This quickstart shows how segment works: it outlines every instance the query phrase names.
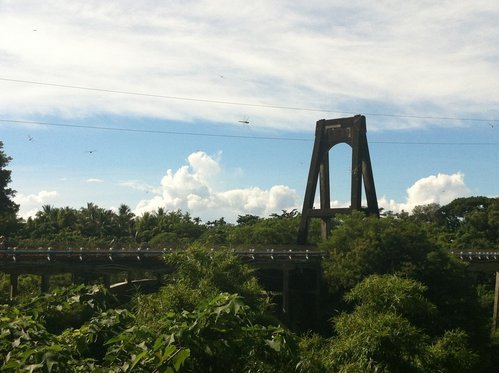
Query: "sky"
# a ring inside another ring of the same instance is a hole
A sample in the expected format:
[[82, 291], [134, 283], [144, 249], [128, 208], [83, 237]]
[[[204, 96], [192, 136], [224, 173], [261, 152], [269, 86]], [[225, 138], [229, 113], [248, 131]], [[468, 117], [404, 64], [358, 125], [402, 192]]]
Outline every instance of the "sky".
[[[233, 222], [238, 215], [251, 214], [262, 216], [302, 207], [317, 120], [366, 115], [369, 147], [379, 205], [394, 212], [411, 211], [414, 206], [431, 203], [447, 204], [455, 198], [478, 195], [498, 197], [499, 169], [499, 4], [496, 0], [430, 1], [241, 1], [237, 0], [129, 1], [58, 1], [0, 0], [0, 140], [12, 160], [9, 165], [21, 217], [33, 216], [44, 205], [80, 208], [91, 202], [110, 210], [126, 203], [137, 215], [160, 208], [185, 211], [207, 222], [221, 217]], [[332, 206], [349, 206], [351, 149], [342, 143], [330, 151]]]

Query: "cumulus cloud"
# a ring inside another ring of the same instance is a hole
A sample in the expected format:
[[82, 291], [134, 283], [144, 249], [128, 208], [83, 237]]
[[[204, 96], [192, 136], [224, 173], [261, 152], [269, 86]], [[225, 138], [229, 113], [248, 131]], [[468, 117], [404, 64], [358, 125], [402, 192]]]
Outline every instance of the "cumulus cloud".
[[405, 202], [399, 203], [391, 199], [384, 197], [379, 200], [379, 205], [385, 209], [390, 211], [399, 212], [403, 210], [409, 212], [417, 205], [424, 205], [434, 203], [444, 205], [449, 203], [456, 198], [470, 195], [470, 189], [465, 185], [463, 173], [458, 172], [453, 174], [446, 174], [440, 173], [436, 175], [432, 175], [418, 180], [410, 187], [406, 190], [407, 196]]
[[19, 215], [23, 218], [33, 217], [40, 209], [41, 206], [55, 200], [58, 196], [57, 191], [40, 191], [39, 193], [26, 195], [19, 193], [13, 198], [14, 202], [20, 205]]
[[[28, 0], [2, 3], [0, 15], [0, 58], [2, 77], [167, 96], [171, 97], [304, 107], [317, 107], [332, 111], [371, 112], [372, 107], [392, 113], [468, 116], [486, 115], [493, 117], [499, 102], [497, 90], [499, 76], [497, 63], [499, 24], [499, 3], [493, 0], [422, 2], [405, 2], [394, 7], [390, 2], [361, 2], [317, 1], [308, 2], [228, 1], [211, 1], [158, 2], [154, 0], [109, 2], [89, 1]], [[43, 115], [81, 117], [105, 113], [184, 120], [202, 119], [216, 122], [235, 123], [240, 116], [241, 106], [116, 94], [1, 81], [5, 94], [0, 101], [0, 110], [4, 113], [28, 116]], [[308, 130], [318, 117], [332, 115], [325, 112], [286, 111], [246, 106], [246, 110], [254, 126]], [[425, 125], [421, 122], [372, 118], [371, 129], [377, 127]]]
[[256, 187], [222, 190], [220, 181], [223, 177], [224, 172], [219, 163], [220, 153], [215, 158], [201, 151], [188, 155], [187, 164], [181, 167], [176, 171], [169, 169], [161, 180], [160, 192], [151, 198], [140, 201], [134, 212], [139, 215], [149, 211], [153, 211], [160, 207], [170, 210], [182, 209], [206, 220], [223, 217], [228, 221], [234, 221], [238, 215], [249, 214], [264, 216], [286, 209], [296, 208], [298, 204], [298, 197], [296, 191], [284, 185], [275, 185], [267, 190]]
[[[138, 215], [156, 210], [160, 207], [169, 210], [181, 209], [201, 218], [207, 220], [223, 217], [228, 221], [235, 221], [238, 215], [251, 214], [262, 216], [267, 216], [273, 213], [296, 208], [301, 209], [301, 198], [295, 190], [285, 185], [275, 185], [266, 190], [255, 186], [226, 190], [218, 186], [224, 184], [216, 181], [223, 180], [225, 171], [220, 166], [220, 153], [215, 158], [199, 150], [187, 157], [187, 163], [176, 170], [168, 169], [162, 179], [159, 187], [150, 187], [149, 191], [156, 193], [152, 198], [141, 200], [133, 212]], [[378, 199], [379, 206], [388, 211], [399, 212], [404, 211], [411, 212], [415, 206], [433, 203], [444, 205], [449, 203], [456, 198], [470, 195], [470, 189], [465, 185], [463, 173], [458, 172], [453, 174], [440, 173], [419, 179], [406, 190], [407, 195], [405, 201], [396, 201], [385, 196]], [[349, 202], [335, 200], [331, 202], [331, 207], [349, 207]], [[314, 204], [315, 208], [320, 207], [317, 199]]]

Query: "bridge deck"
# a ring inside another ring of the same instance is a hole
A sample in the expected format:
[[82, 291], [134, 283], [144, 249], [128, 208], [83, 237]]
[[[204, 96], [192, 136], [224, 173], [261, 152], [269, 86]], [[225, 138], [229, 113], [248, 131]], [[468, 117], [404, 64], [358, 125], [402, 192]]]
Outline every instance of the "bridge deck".
[[[8, 273], [23, 274], [50, 274], [66, 272], [79, 273], [98, 273], [128, 271], [141, 271], [165, 273], [174, 270], [163, 259], [164, 255], [185, 252], [171, 249], [156, 250], [144, 249], [129, 250], [112, 248], [106, 249], [41, 249], [10, 248], [0, 251], [0, 271]], [[241, 261], [257, 268], [309, 267], [318, 265], [322, 259], [323, 252], [315, 250], [272, 249], [258, 250], [248, 249], [250, 250], [233, 250], [233, 252]]]

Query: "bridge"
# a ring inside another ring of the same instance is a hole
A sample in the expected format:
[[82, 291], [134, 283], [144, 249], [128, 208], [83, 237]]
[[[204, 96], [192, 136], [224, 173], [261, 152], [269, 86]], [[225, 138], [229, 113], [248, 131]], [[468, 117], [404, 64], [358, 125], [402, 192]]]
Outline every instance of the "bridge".
[[[18, 295], [18, 279], [20, 275], [29, 274], [41, 276], [40, 292], [48, 292], [50, 288], [50, 275], [70, 273], [74, 279], [91, 277], [99, 279], [106, 287], [117, 291], [133, 287], [158, 287], [161, 283], [162, 276], [176, 270], [163, 259], [165, 255], [186, 252], [172, 249], [155, 250], [138, 248], [134, 250], [110, 248], [104, 249], [80, 249], [20, 248], [12, 247], [0, 251], [0, 271], [10, 275], [10, 299]], [[232, 250], [233, 254], [239, 258], [241, 262], [249, 265], [256, 270], [256, 274], [264, 288], [276, 294], [276, 301], [279, 305], [283, 315], [293, 319], [292, 304], [291, 299], [297, 295], [306, 298], [313, 307], [315, 316], [320, 315], [321, 265], [324, 252], [301, 246], [290, 246], [286, 249], [281, 247], [275, 248]], [[452, 255], [468, 263], [468, 269], [473, 272], [487, 272], [496, 274], [493, 320], [493, 331], [498, 327], [499, 311], [499, 251], [451, 251]], [[111, 283], [111, 274], [125, 274], [125, 281]], [[306, 287], [296, 286], [300, 282], [304, 282]]]
[[[10, 299], [16, 298], [19, 291], [19, 276], [27, 274], [40, 276], [40, 291], [44, 293], [50, 291], [50, 276], [67, 273], [72, 275], [73, 281], [90, 278], [103, 284], [114, 292], [122, 292], [132, 288], [157, 288], [161, 285], [163, 275], [171, 273], [176, 270], [163, 259], [165, 255], [188, 252], [172, 249], [153, 250], [149, 249], [118, 249], [114, 248], [100, 249], [71, 248], [65, 249], [37, 248], [22, 248], [12, 247], [0, 251], [0, 271], [10, 275]], [[321, 269], [322, 252], [302, 246], [290, 246], [286, 248], [279, 247], [272, 248], [232, 250], [233, 254], [239, 258], [241, 262], [251, 266], [263, 287], [274, 294], [274, 301], [278, 304], [281, 314], [291, 320], [296, 319], [292, 304], [295, 298], [305, 299], [312, 309], [310, 318], [314, 318], [320, 313]], [[125, 275], [125, 281], [111, 282], [112, 275]]]

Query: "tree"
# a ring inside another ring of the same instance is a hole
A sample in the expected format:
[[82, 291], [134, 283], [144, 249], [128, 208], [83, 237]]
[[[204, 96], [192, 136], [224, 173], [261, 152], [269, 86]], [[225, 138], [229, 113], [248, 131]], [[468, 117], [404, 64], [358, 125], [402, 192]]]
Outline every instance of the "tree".
[[258, 216], [249, 214], [244, 214], [246, 215], [238, 215], [237, 221], [236, 221], [238, 225], [251, 225], [256, 223], [261, 220], [260, 219]]
[[327, 253], [323, 263], [325, 279], [329, 282], [331, 291], [340, 296], [360, 282], [366, 277], [373, 274], [395, 274], [419, 281], [428, 286], [427, 298], [436, 305], [440, 312], [434, 319], [434, 325], [430, 328], [435, 335], [447, 329], [462, 327], [470, 336], [474, 343], [485, 342], [488, 337], [488, 323], [479, 304], [473, 281], [465, 266], [442, 249], [430, 235], [428, 229], [410, 219], [391, 217], [380, 219], [368, 217], [361, 213], [354, 213], [341, 218], [330, 239], [320, 246]]
[[443, 331], [443, 335], [431, 336], [421, 323], [425, 319], [433, 319], [437, 308], [425, 296], [427, 287], [416, 281], [391, 275], [373, 275], [366, 278], [352, 289], [344, 298], [355, 306], [352, 312], [346, 312], [334, 318], [335, 337], [328, 339], [306, 338], [302, 345], [309, 347], [313, 351], [303, 351], [300, 366], [303, 371], [367, 372], [470, 372], [477, 371], [479, 361], [476, 353], [470, 349], [466, 333], [459, 329]]
[[487, 210], [490, 204], [493, 203], [494, 199], [481, 196], [475, 196], [473, 197], [466, 197], [458, 198], [454, 200], [450, 203], [440, 208], [439, 213], [445, 222], [447, 227], [454, 230], [457, 229], [465, 218], [466, 214], [467, 214], [473, 211], [480, 211]]
[[20, 206], [13, 201], [16, 191], [8, 187], [8, 185], [11, 181], [11, 171], [6, 169], [9, 163], [12, 159], [11, 157], [6, 155], [3, 150], [3, 142], [0, 140], [0, 235], [7, 235], [13, 233], [17, 227], [17, 219], [16, 215]]
[[499, 249], [499, 198], [474, 197], [478, 199], [470, 198], [471, 201], [461, 201], [467, 208], [461, 215], [457, 215], [457, 219], [459, 224], [455, 230], [455, 238], [452, 249], [471, 250], [488, 250]]
[[121, 204], [118, 209], [118, 213], [115, 217], [115, 223], [117, 224], [117, 228], [119, 237], [125, 238], [131, 237], [133, 232], [134, 224], [134, 220], [135, 216], [128, 205], [124, 204]]

